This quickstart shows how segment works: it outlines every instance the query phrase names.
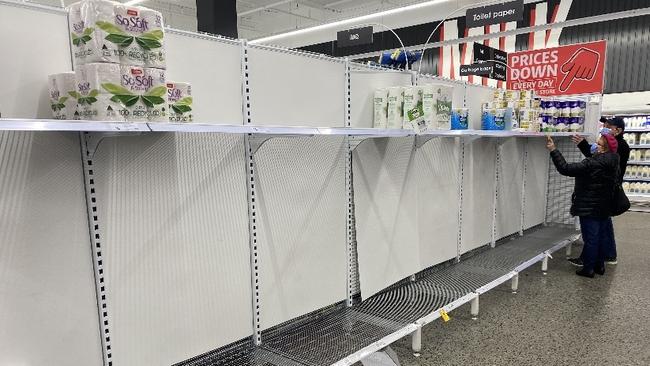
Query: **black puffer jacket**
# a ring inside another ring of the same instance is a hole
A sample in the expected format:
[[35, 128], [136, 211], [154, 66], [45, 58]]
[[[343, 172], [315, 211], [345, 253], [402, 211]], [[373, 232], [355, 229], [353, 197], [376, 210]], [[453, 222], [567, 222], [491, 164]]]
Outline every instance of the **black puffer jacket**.
[[[617, 154], [619, 155], [619, 170], [618, 183], [621, 184], [623, 183], [626, 172], [627, 163], [630, 155], [630, 148], [628, 144], [623, 137], [623, 133], [616, 136], [618, 144]], [[578, 145], [578, 147], [583, 154], [587, 157], [591, 157], [592, 155], [590, 151], [591, 146], [586, 140], [582, 140]]]
[[573, 216], [592, 217], [610, 217], [610, 207], [612, 202], [615, 182], [617, 181], [619, 156], [617, 154], [609, 153], [597, 154], [578, 163], [567, 163], [561, 153], [557, 149], [551, 152], [551, 158], [559, 173], [566, 176], [575, 177], [575, 185], [572, 200], [571, 213]]

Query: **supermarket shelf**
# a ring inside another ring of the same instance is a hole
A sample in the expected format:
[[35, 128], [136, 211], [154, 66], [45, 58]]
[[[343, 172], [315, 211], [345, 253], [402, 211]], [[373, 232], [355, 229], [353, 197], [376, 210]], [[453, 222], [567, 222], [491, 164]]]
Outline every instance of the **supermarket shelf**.
[[650, 161], [628, 161], [628, 166], [631, 165], [637, 165], [650, 166]]
[[644, 202], [650, 202], [650, 194], [634, 193], [632, 193], [626, 192], [627, 195], [629, 200], [631, 201]]
[[650, 178], [640, 178], [628, 177], [624, 177], [623, 181], [634, 182], [650, 182]]
[[415, 281], [404, 281], [351, 307], [340, 304], [295, 319], [263, 332], [261, 346], [255, 347], [246, 339], [176, 365], [181, 366], [220, 366], [267, 365], [286, 366], [319, 365], [350, 366], [367, 356], [416, 331], [441, 317], [440, 310], [451, 311], [514, 277], [521, 271], [544, 259], [554, 252], [578, 239], [579, 235], [574, 228], [565, 226], [531, 228], [521, 237], [502, 240], [496, 248], [483, 250], [456, 264], [438, 266], [418, 274]]
[[632, 149], [650, 149], [650, 144], [646, 144], [642, 145], [630, 145], [628, 146]]
[[650, 128], [626, 128], [625, 131], [625, 133], [640, 132], [650, 132]]
[[0, 130], [9, 131], [68, 131], [91, 132], [105, 132], [138, 131], [151, 131], [147, 123], [129, 123], [90, 121], [58, 120], [37, 119], [0, 119]]
[[[332, 128], [242, 125], [188, 123], [131, 123], [87, 121], [36, 120], [30, 119], [0, 119], [0, 130], [11, 131], [70, 131], [93, 132], [179, 132], [198, 133], [207, 132], [237, 134], [281, 135], [283, 136], [292, 135], [317, 136], [340, 135], [375, 137], [400, 137], [420, 135], [425, 136], [456, 137], [495, 137], [499, 138], [512, 137], [544, 137], [548, 135], [558, 137], [573, 136], [574, 132], [553, 132], [549, 133], [535, 132], [504, 131], [464, 130], [443, 130], [429, 131], [418, 134], [413, 130], [393, 129], [353, 128]], [[585, 132], [579, 135], [589, 136]]]

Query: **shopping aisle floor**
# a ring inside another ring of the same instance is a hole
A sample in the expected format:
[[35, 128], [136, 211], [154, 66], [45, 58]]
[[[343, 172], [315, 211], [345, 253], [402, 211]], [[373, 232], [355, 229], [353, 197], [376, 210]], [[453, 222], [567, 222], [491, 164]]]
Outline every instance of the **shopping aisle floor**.
[[[549, 263], [548, 275], [542, 275], [539, 264], [520, 274], [519, 292], [511, 295], [509, 282], [480, 297], [480, 319], [471, 321], [468, 304], [452, 312], [452, 320], [444, 324], [441, 320], [424, 327], [421, 357], [415, 358], [410, 350], [410, 338], [405, 338], [393, 345], [403, 366], [419, 365], [434, 366], [484, 366], [524, 365], [573, 366], [609, 365], [624, 366], [633, 365], [650, 366], [650, 214], [638, 213], [628, 213], [615, 219], [619, 261], [617, 266], [609, 266], [604, 277], [598, 276], [591, 280], [574, 275], [576, 268], [566, 261], [564, 250], [559, 251]], [[579, 254], [581, 246], [574, 245], [574, 254]]]

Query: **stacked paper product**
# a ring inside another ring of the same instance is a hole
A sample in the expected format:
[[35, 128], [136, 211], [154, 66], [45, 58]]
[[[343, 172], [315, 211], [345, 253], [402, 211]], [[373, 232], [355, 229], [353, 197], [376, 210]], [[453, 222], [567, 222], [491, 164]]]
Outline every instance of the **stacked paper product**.
[[193, 120], [192, 107], [193, 101], [191, 85], [186, 82], [181, 82], [167, 81], [166, 85], [167, 91], [169, 119], [170, 122], [192, 122]]
[[403, 106], [404, 88], [400, 87], [392, 87], [388, 89], [388, 96], [387, 119], [387, 129], [401, 129], [403, 125]]
[[[426, 84], [421, 86], [399, 87], [392, 87], [385, 89], [379, 89], [374, 92], [373, 104], [374, 108], [373, 127], [377, 128], [400, 129], [414, 130], [418, 133], [430, 130], [447, 130], [451, 129], [452, 100], [453, 88], [445, 85], [431, 84]], [[465, 125], [467, 115], [465, 112]]]
[[163, 19], [160, 12], [142, 7], [129, 6], [116, 2], [101, 0], [86, 0], [70, 5], [69, 10], [69, 23], [73, 53], [76, 65], [99, 62], [119, 63], [137, 66], [160, 68], [165, 68], [164, 31]]
[[68, 120], [76, 119], [75, 116], [77, 112], [77, 100], [69, 94], [72, 93], [76, 90], [75, 73], [73, 72], [65, 72], [48, 76], [48, 86], [53, 119]]
[[538, 132], [541, 130], [540, 109], [540, 99], [536, 98], [532, 91], [524, 90], [519, 91], [498, 89], [494, 92], [493, 99], [482, 106], [482, 129], [491, 130], [514, 130]]

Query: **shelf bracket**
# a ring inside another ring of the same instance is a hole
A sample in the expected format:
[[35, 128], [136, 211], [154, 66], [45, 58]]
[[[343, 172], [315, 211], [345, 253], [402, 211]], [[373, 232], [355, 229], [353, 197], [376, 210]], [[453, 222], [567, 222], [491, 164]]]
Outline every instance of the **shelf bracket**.
[[253, 155], [268, 141], [274, 138], [300, 137], [312, 137], [315, 135], [303, 135], [281, 134], [270, 135], [266, 134], [249, 134], [249, 142]]
[[441, 137], [443, 136], [429, 135], [423, 134], [425, 135], [416, 135], [414, 145], [416, 150], [417, 150], [421, 148], [428, 142], [433, 139], [437, 137]]
[[92, 159], [94, 156], [101, 143], [105, 138], [121, 136], [131, 136], [140, 135], [142, 132], [85, 132], [84, 135], [85, 144], [87, 156]]
[[364, 141], [368, 140], [369, 139], [376, 138], [376, 136], [358, 136], [352, 135], [350, 136], [349, 137], [349, 142], [350, 150], [353, 151]]

